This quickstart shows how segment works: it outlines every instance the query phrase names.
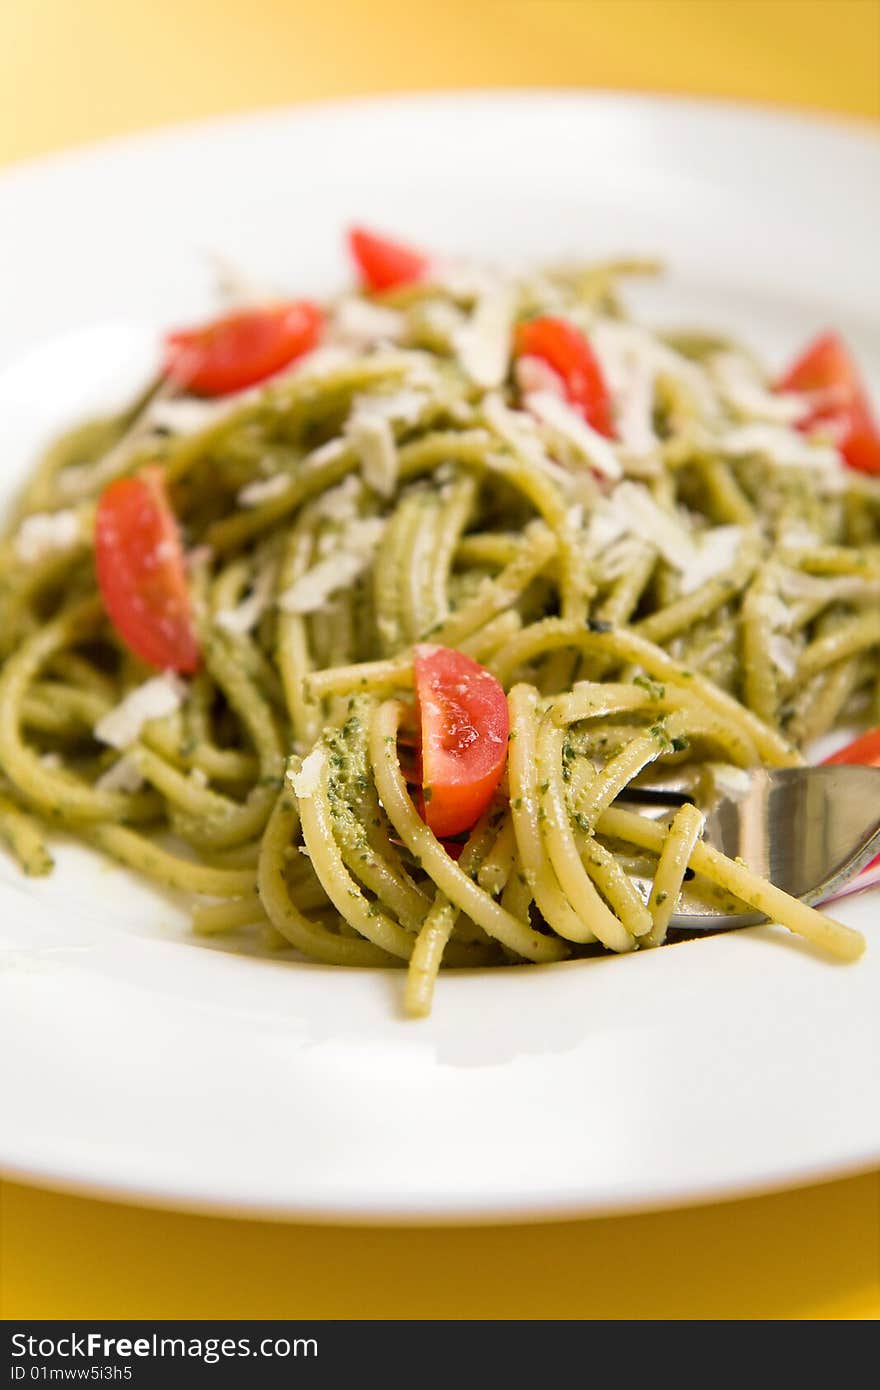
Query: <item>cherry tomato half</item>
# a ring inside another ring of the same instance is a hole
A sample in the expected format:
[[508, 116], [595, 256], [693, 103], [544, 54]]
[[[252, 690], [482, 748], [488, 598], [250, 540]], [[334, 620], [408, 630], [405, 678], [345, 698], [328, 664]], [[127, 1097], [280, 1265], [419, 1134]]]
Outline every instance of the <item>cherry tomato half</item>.
[[421, 755], [424, 819], [437, 837], [449, 837], [471, 828], [489, 804], [501, 778], [506, 761], [509, 726], [508, 706], [504, 691], [494, 676], [470, 657], [456, 650], [422, 643], [415, 648], [414, 670], [421, 735]]
[[237, 311], [202, 326], [170, 332], [164, 339], [163, 374], [194, 394], [213, 397], [244, 389], [266, 379], [315, 347], [319, 341], [323, 320], [321, 310], [309, 301], [293, 301]]
[[568, 320], [551, 317], [538, 317], [518, 324], [515, 336], [515, 353], [517, 357], [536, 357], [550, 367], [561, 379], [568, 402], [578, 410], [589, 425], [608, 438], [613, 437], [610, 395], [598, 360], [584, 335]]
[[430, 265], [429, 258], [419, 251], [373, 233], [361, 227], [352, 227], [348, 233], [348, 245], [365, 287], [375, 291], [387, 290], [415, 282], [423, 278]]
[[199, 666], [200, 655], [194, 627], [178, 526], [166, 496], [161, 470], [151, 467], [132, 477], [114, 481], [103, 491], [97, 506], [95, 530], [95, 561], [99, 587], [109, 618], [124, 644], [151, 666], [192, 674]]
[[857, 764], [869, 766], [880, 766], [880, 728], [875, 728], [862, 735], [824, 760], [825, 764]]
[[809, 413], [798, 424], [798, 428], [808, 432], [824, 425], [829, 427], [846, 461], [852, 468], [869, 473], [880, 473], [880, 430], [873, 416], [869, 399], [853, 359], [840, 337], [833, 333], [826, 333], [815, 339], [791, 367], [775, 384], [775, 390], [801, 393], [812, 398]]

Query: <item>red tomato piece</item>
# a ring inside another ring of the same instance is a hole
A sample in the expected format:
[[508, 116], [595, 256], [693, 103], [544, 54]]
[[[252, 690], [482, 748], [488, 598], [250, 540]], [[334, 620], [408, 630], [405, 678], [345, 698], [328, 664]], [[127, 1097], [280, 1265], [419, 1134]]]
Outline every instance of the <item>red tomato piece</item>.
[[880, 430], [867, 409], [863, 412], [857, 412], [852, 416], [849, 429], [842, 442], [841, 449], [849, 466], [859, 471], [872, 474], [880, 474]]
[[876, 728], [869, 731], [824, 760], [825, 764], [857, 764], [869, 766], [880, 766], [880, 728]]
[[417, 250], [375, 234], [361, 227], [352, 227], [348, 233], [348, 245], [365, 287], [375, 291], [383, 291], [416, 282], [424, 277], [430, 266], [429, 258]]
[[448, 838], [471, 828], [489, 804], [501, 778], [506, 760], [510, 718], [504, 690], [494, 676], [470, 657], [458, 651], [437, 645], [421, 644], [415, 647], [415, 679], [421, 734], [422, 779], [425, 821], [437, 837]]
[[548, 365], [561, 378], [568, 402], [578, 410], [589, 425], [608, 438], [613, 437], [610, 395], [598, 360], [584, 335], [572, 324], [565, 319], [550, 317], [539, 317], [519, 323], [515, 337], [515, 353], [517, 357], [534, 356]]
[[775, 384], [775, 390], [797, 392], [810, 397], [810, 410], [797, 426], [803, 431], [810, 432], [824, 426], [828, 427], [849, 466], [863, 472], [880, 473], [880, 430], [873, 416], [870, 401], [850, 353], [838, 335], [828, 332], [815, 339], [791, 367]]
[[194, 394], [213, 397], [244, 389], [266, 379], [315, 347], [320, 339], [323, 317], [318, 306], [308, 301], [291, 301], [233, 312], [203, 326], [169, 332], [164, 341], [163, 374]]
[[120, 479], [105, 488], [98, 502], [95, 529], [95, 561], [99, 587], [109, 618], [124, 644], [151, 666], [191, 674], [199, 667], [200, 654], [194, 628], [179, 530], [166, 496], [162, 474], [158, 468], [150, 466], [134, 477]]

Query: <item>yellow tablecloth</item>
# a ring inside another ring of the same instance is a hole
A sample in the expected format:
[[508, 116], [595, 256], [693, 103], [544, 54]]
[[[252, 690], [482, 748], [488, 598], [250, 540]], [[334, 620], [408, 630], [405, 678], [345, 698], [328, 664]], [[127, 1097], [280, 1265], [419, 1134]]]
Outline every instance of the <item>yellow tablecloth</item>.
[[[212, 113], [345, 94], [453, 86], [528, 85], [631, 87], [744, 97], [880, 118], [880, 0], [445, 0], [433, 6], [408, 0], [54, 0], [0, 0], [0, 163], [117, 132]], [[775, 1196], [670, 1213], [522, 1228], [410, 1231], [306, 1228], [147, 1211], [6, 1185], [0, 1208], [0, 1310], [4, 1317], [305, 1317], [738, 1318], [871, 1319], [880, 1316], [880, 1176], [873, 1174]]]

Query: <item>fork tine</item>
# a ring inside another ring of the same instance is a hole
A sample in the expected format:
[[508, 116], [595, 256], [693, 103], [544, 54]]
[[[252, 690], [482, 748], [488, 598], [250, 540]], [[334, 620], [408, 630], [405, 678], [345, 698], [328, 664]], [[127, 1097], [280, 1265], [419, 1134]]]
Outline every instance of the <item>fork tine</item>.
[[[741, 859], [749, 869], [792, 896], [812, 905], [828, 898], [867, 863], [880, 848], [880, 769], [849, 765], [826, 765], [768, 770], [759, 768], [750, 776], [748, 789], [740, 798], [723, 797], [708, 814], [704, 839], [731, 859]], [[766, 919], [755, 913], [727, 916], [689, 905], [674, 915], [669, 927], [715, 931], [753, 924]]]

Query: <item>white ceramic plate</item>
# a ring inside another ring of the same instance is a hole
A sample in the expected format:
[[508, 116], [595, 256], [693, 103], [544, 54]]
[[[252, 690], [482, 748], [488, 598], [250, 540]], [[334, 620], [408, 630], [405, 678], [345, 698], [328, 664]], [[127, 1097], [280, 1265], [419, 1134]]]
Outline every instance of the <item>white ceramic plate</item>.
[[[2, 1162], [7, 1173], [63, 1187], [160, 1203], [325, 1220], [511, 1220], [689, 1203], [831, 1177], [880, 1163], [880, 895], [863, 894], [840, 905], [839, 917], [868, 934], [869, 952], [857, 966], [834, 966], [778, 931], [764, 928], [621, 959], [443, 977], [429, 1022], [405, 1022], [398, 1011], [400, 976], [237, 957], [187, 940], [179, 907], [73, 846], [62, 846], [55, 875], [33, 883], [0, 860]], [[393, 100], [258, 115], [126, 140], [10, 171], [0, 179], [0, 419], [4, 491], [10, 492], [45, 437], [73, 418], [124, 396], [149, 368], [157, 328], [211, 310], [214, 275], [207, 253], [220, 251], [264, 284], [322, 293], [346, 275], [339, 229], [353, 217], [440, 250], [535, 258], [564, 254], [660, 253], [672, 267], [668, 281], [635, 297], [648, 317], [733, 328], [780, 363], [821, 326], [838, 325], [880, 387], [880, 326], [875, 255], [880, 239], [880, 153], [872, 132], [722, 106], [614, 96], [518, 94]]]

